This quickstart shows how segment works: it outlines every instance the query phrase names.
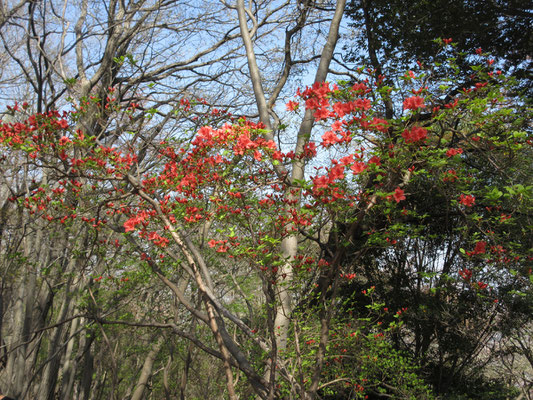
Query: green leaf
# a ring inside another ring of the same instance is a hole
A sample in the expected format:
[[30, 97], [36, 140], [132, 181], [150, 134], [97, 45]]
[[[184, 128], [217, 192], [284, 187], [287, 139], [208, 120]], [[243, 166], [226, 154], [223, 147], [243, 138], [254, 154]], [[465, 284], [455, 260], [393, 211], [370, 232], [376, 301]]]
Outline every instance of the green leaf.
[[485, 195], [485, 198], [488, 200], [495, 201], [499, 199], [499, 198], [503, 196], [503, 192], [502, 192], [497, 188], [493, 188], [490, 192]]

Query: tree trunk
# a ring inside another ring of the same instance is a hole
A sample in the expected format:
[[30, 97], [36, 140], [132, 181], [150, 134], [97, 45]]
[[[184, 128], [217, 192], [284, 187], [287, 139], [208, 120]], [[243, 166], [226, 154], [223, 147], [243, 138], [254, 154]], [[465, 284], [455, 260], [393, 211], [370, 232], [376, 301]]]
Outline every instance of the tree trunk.
[[[61, 394], [60, 398], [65, 399], [72, 398], [71, 394], [72, 392], [77, 364], [76, 360], [73, 357], [73, 352], [75, 340], [75, 334], [78, 329], [80, 322], [80, 318], [75, 318], [70, 325], [70, 339], [69, 339], [64, 357], [63, 366], [61, 370], [62, 384], [61, 390]], [[73, 313], [77, 313], [78, 309], [75, 309]]]
[[139, 377], [134, 391], [131, 400], [140, 400], [145, 399], [144, 393], [148, 384], [148, 382], [152, 374], [153, 365], [158, 354], [167, 339], [167, 335], [162, 335], [152, 347], [146, 357]]

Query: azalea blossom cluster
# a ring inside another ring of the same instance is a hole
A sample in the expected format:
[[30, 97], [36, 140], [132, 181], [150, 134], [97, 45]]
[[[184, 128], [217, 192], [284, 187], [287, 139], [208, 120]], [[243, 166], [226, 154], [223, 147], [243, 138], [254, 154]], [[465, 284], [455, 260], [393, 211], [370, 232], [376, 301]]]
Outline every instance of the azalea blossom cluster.
[[[70, 127], [68, 113], [53, 112], [29, 117], [25, 122], [4, 124], [0, 128], [0, 144], [11, 149], [23, 149], [31, 160], [54, 156], [63, 162], [67, 169], [63, 178], [49, 187], [35, 189], [21, 203], [33, 213], [42, 213], [42, 218], [64, 224], [78, 219], [99, 230], [111, 217], [121, 217], [125, 233], [136, 233], [159, 249], [172, 246], [174, 239], [171, 234], [176, 225], [192, 228], [208, 221], [233, 221], [237, 225], [259, 220], [275, 240], [265, 240], [266, 229], [252, 241], [241, 234], [213, 233], [207, 242], [213, 251], [231, 256], [248, 257], [274, 275], [276, 270], [259, 262], [275, 250], [280, 238], [318, 224], [322, 214], [333, 215], [345, 206], [363, 215], [380, 206], [392, 215], [409, 216], [411, 203], [409, 185], [418, 174], [439, 174], [463, 212], [468, 213], [476, 204], [477, 193], [455, 189], [454, 185], [468, 181], [459, 167], [471, 142], [484, 146], [483, 138], [478, 135], [455, 141], [433, 140], [439, 133], [433, 125], [387, 119], [373, 108], [372, 89], [367, 79], [347, 87], [322, 82], [298, 91], [297, 98], [286, 105], [291, 113], [303, 106], [324, 129], [319, 133], [313, 132], [298, 154], [292, 151], [283, 153], [272, 140], [266, 138], [264, 125], [243, 119], [220, 127], [202, 126], [191, 141], [185, 145], [178, 141], [162, 140], [157, 147], [157, 167], [140, 175], [137, 180], [128, 175], [139, 163], [134, 146], [105, 146], [83, 132]], [[106, 182], [105, 217], [89, 215], [68, 208], [63, 198], [68, 194], [103, 193], [101, 182]], [[287, 165], [296, 160], [306, 163], [313, 159], [321, 163], [309, 177], [299, 182], [290, 182], [275, 169], [280, 162]], [[399, 104], [413, 116], [435, 102], [427, 91], [416, 90]], [[433, 107], [433, 115], [458, 113], [459, 98], [455, 98], [446, 105]], [[486, 242], [478, 241], [468, 256], [486, 254]], [[63, 213], [53, 217], [50, 207], [58, 202]], [[299, 201], [286, 195], [292, 190], [303, 193]], [[397, 239], [388, 237], [382, 242], [396, 246]], [[408, 81], [416, 85], [416, 74], [408, 73]], [[430, 160], [439, 166], [425, 171]], [[502, 214], [502, 223], [511, 219], [510, 214]], [[122, 199], [135, 199], [132, 207]], [[128, 193], [123, 189], [128, 185], [135, 188]], [[463, 95], [475, 96], [474, 92]]]

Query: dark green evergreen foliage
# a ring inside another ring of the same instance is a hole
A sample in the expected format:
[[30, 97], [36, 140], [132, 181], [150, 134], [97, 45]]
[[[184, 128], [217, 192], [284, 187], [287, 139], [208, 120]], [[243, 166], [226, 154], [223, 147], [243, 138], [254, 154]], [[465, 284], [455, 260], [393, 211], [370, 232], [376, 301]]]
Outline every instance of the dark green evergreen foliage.
[[[414, 59], [431, 64], [439, 46], [431, 40], [438, 38], [452, 38], [458, 50], [466, 55], [473, 55], [479, 48], [502, 62], [501, 67], [504, 71], [513, 73], [531, 91], [531, 57], [533, 53], [533, 34], [532, 25], [533, 9], [527, 1], [515, 0], [487, 1], [483, 0], [462, 0], [458, 1], [438, 0], [431, 1], [387, 0], [352, 0], [347, 9], [347, 14], [356, 33], [353, 45], [347, 50], [346, 57], [351, 61], [376, 67], [371, 55], [374, 51], [384, 73], [399, 68], [408, 68]], [[460, 63], [464, 72], [470, 74], [467, 61]]]
[[[533, 52], [533, 42], [531, 22], [533, 15], [533, 8], [525, 1], [508, 0], [500, 1], [465, 0], [459, 1], [437, 0], [433, 1], [381, 0], [352, 0], [346, 12], [352, 21], [353, 26], [362, 30], [357, 45], [366, 47], [368, 38], [364, 24], [368, 22], [373, 33], [375, 42], [383, 52], [384, 59], [411, 62], [414, 56], [427, 60], [435, 54], [437, 47], [430, 39], [436, 38], [452, 38], [460, 50], [471, 54], [479, 47], [499, 58], [503, 58], [511, 65], [516, 66], [523, 63]], [[371, 20], [365, 21], [365, 7]], [[362, 57], [354, 52], [352, 58]]]

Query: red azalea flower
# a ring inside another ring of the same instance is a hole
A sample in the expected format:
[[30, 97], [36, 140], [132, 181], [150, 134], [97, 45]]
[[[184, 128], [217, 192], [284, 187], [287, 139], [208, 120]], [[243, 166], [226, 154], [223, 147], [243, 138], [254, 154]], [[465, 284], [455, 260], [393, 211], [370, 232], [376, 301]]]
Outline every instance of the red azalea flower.
[[341, 164], [346, 166], [354, 162], [353, 155], [347, 155], [349, 156], [342, 157], [340, 160]]
[[385, 133], [387, 132], [388, 128], [388, 122], [385, 120], [378, 118], [374, 117], [372, 121], [370, 122], [370, 126], [377, 130], [378, 131]]
[[216, 250], [216, 252], [223, 253], [227, 252], [228, 248], [226, 246], [222, 245], [220, 245]]
[[358, 174], [364, 171], [367, 167], [367, 166], [364, 162], [358, 161], [357, 161], [350, 167], [354, 174]]
[[326, 176], [320, 176], [322, 177], [317, 177], [313, 179], [313, 182], [316, 188], [318, 189], [323, 188], [327, 188], [330, 182], [329, 178]]
[[136, 222], [137, 224], [136, 218], [131, 218], [124, 223], [125, 232], [127, 232], [135, 230]]
[[286, 105], [287, 110], [290, 111], [294, 111], [298, 109], [299, 107], [299, 103], [294, 101], [289, 101]]
[[340, 140], [336, 134], [332, 131], [327, 131], [322, 137], [323, 143], [322, 141], [322, 146], [327, 147], [328, 147], [340, 141]]
[[58, 124], [60, 128], [64, 129], [68, 128], [68, 122], [64, 119], [62, 119], [58, 121]]
[[310, 158], [311, 158], [317, 155], [316, 145], [314, 142], [310, 142], [306, 144], [304, 148], [304, 156]]
[[59, 140], [59, 145], [63, 146], [64, 145], [65, 145], [71, 142], [69, 138], [65, 136], [62, 136]]
[[459, 200], [460, 204], [464, 205], [467, 207], [472, 207], [475, 203], [475, 198], [473, 195], [469, 195], [461, 194], [461, 195]]
[[379, 157], [375, 156], [374, 156], [370, 158], [368, 162], [370, 164], [377, 164], [375, 165], [379, 166], [381, 165], [381, 161]]
[[401, 201], [406, 199], [404, 192], [401, 188], [397, 187], [393, 196], [396, 202], [398, 203]]
[[485, 253], [486, 249], [486, 244], [488, 244], [484, 241], [478, 241], [476, 244], [474, 251], [475, 254], [481, 254]]
[[446, 155], [447, 157], [451, 157], [456, 155], [464, 153], [462, 152], [464, 151], [460, 148], [454, 149], [456, 148], [451, 148], [447, 150]]
[[471, 279], [472, 275], [472, 271], [466, 268], [459, 271], [459, 275], [466, 281], [468, 281]]
[[277, 150], [273, 152], [272, 157], [274, 160], [279, 161], [281, 162], [283, 159], [283, 153], [281, 153], [281, 152]]
[[403, 103], [403, 108], [405, 109], [409, 109], [416, 110], [420, 108], [425, 108], [424, 100], [422, 97], [418, 96], [412, 96], [412, 97], [405, 99]]
[[338, 179], [343, 179], [344, 177], [344, 165], [337, 165], [331, 169], [329, 173], [329, 180], [332, 181]]
[[427, 129], [426, 129], [422, 127], [414, 127], [410, 129], [412, 130], [407, 130], [407, 129], [402, 133], [402, 137], [403, 137], [406, 143], [414, 143], [425, 140], [427, 136]]

